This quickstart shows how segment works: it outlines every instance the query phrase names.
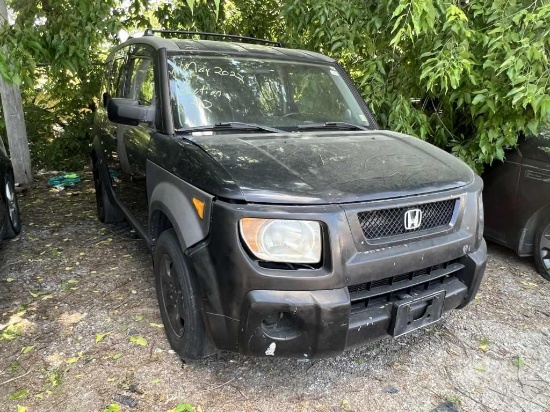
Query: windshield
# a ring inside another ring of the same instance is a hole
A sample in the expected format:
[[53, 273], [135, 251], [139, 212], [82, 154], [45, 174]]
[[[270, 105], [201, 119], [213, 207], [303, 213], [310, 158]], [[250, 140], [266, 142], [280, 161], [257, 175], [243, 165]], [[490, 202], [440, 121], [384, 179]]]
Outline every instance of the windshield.
[[316, 124], [335, 123], [368, 127], [369, 123], [365, 114], [340, 73], [332, 66], [287, 61], [254, 59], [237, 57], [203, 57], [171, 56], [169, 63], [171, 102], [176, 129], [191, 128], [221, 123], [240, 122], [250, 124], [264, 125], [286, 130], [298, 130], [299, 126]]

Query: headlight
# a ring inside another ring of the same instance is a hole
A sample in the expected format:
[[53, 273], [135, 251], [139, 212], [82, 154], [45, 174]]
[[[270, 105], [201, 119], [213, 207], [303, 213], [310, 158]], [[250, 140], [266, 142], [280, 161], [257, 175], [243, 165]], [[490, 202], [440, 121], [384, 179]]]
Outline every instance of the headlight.
[[251, 218], [243, 218], [240, 222], [240, 233], [249, 249], [258, 259], [273, 262], [296, 263], [318, 263], [321, 259], [321, 228], [319, 222], [298, 220], [286, 220]]

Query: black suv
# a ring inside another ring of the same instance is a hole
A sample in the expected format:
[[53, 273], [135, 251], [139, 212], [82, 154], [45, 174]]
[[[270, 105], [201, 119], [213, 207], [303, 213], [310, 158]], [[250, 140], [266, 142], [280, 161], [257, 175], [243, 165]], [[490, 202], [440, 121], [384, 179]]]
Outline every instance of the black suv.
[[534, 256], [535, 263], [539, 273], [546, 279], [550, 281], [550, 126], [546, 126], [538, 136], [521, 136], [517, 147], [506, 152], [506, 162], [496, 162], [484, 172], [483, 178], [486, 184], [483, 195], [487, 219], [485, 232], [487, 239], [503, 245], [512, 249], [520, 256]]
[[[482, 279], [487, 256], [483, 233], [481, 179], [459, 160], [420, 139], [380, 129], [347, 75], [333, 59], [309, 51], [286, 49], [275, 43], [246, 38], [223, 41], [167, 39], [148, 29], [143, 37], [132, 39], [115, 48], [107, 58], [102, 107], [96, 113], [92, 154], [99, 216], [106, 223], [127, 220], [146, 241], [152, 250], [158, 300], [167, 336], [176, 353], [185, 358], [200, 358], [211, 341], [218, 348], [253, 355], [308, 357], [341, 353], [344, 349], [389, 335], [399, 336], [439, 320], [443, 312], [465, 306], [474, 297]], [[190, 32], [169, 32], [182, 38]]]

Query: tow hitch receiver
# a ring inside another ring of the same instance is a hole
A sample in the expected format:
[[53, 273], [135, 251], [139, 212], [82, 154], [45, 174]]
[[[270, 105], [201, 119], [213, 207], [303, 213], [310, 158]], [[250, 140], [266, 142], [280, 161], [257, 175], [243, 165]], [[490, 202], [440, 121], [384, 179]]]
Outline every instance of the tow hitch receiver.
[[396, 337], [401, 336], [420, 328], [427, 326], [436, 322], [440, 319], [443, 311], [443, 306], [445, 298], [445, 291], [443, 290], [428, 295], [414, 298], [412, 297], [400, 300], [394, 303], [392, 311], [392, 323], [389, 332], [392, 336]]

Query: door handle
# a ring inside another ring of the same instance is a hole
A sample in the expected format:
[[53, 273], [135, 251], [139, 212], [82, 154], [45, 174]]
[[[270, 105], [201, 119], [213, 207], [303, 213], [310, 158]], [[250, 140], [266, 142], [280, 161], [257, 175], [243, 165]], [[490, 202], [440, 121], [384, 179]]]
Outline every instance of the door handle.
[[548, 183], [549, 181], [550, 183], [550, 176], [546, 174], [544, 174], [540, 172], [528, 170], [526, 171], [525, 172], [525, 176], [526, 178], [544, 182]]

